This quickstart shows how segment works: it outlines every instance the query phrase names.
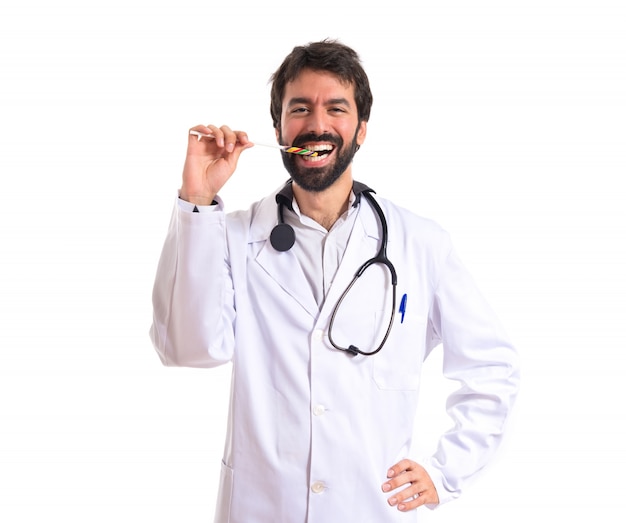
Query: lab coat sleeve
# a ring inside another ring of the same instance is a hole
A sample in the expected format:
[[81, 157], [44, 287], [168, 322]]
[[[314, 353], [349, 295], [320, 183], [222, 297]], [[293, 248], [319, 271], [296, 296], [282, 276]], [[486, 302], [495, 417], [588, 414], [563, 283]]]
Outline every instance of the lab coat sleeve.
[[153, 321], [150, 331], [150, 337], [163, 364], [168, 366], [211, 367], [226, 363], [232, 358], [234, 313], [232, 281], [230, 275], [225, 237], [225, 218], [222, 202], [218, 198], [218, 207], [212, 212], [191, 212], [182, 204], [175, 205], [157, 269], [152, 298], [153, 306]]
[[448, 397], [446, 408], [455, 425], [441, 437], [436, 452], [424, 465], [435, 482], [441, 503], [458, 497], [471, 478], [485, 466], [493, 456], [501, 442], [506, 422], [514, 403], [519, 385], [519, 367], [517, 353], [492, 310], [479, 291], [448, 241], [442, 268], [436, 285], [430, 320], [434, 342], [441, 341], [443, 349], [443, 372], [445, 377], [458, 382], [460, 387]]

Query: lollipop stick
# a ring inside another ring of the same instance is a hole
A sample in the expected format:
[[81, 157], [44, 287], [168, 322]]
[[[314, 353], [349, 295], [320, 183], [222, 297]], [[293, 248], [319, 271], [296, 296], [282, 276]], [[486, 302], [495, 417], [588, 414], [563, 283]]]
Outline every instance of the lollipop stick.
[[[302, 155], [307, 156], [316, 156], [319, 154], [317, 152], [302, 148], [290, 146], [286, 146], [267, 144], [256, 142], [252, 142], [256, 145], [282, 150], [289, 153]], [[196, 136], [199, 142], [201, 138], [209, 138], [213, 139], [216, 137], [214, 135], [206, 133], [202, 133], [198, 131], [191, 130], [189, 134]]]

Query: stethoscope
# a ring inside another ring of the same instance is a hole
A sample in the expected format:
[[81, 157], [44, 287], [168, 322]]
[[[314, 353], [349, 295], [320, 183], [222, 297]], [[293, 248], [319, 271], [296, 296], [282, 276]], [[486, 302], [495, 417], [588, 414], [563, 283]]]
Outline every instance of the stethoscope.
[[[381, 208], [372, 195], [373, 190], [356, 180], [353, 184], [353, 191], [356, 197], [354, 204], [355, 208], [359, 203], [361, 195], [365, 196], [377, 215], [382, 229], [382, 236], [380, 248], [377, 254], [361, 265], [356, 272], [352, 280], [343, 292], [334, 307], [331, 316], [328, 331], [329, 341], [334, 348], [354, 356], [358, 355], [369, 356], [376, 354], [383, 348], [389, 336], [395, 318], [397, 277], [394, 266], [388, 258], [386, 252], [388, 240], [388, 229], [385, 216]], [[339, 308], [353, 286], [368, 268], [375, 264], [382, 264], [388, 269], [391, 276], [392, 294], [392, 307], [388, 326], [385, 335], [378, 347], [370, 352], [363, 351], [354, 345], [344, 347], [339, 345], [333, 340], [332, 330]], [[290, 225], [284, 222], [283, 211], [285, 205], [292, 209], [293, 192], [291, 182], [289, 180], [276, 196], [278, 219], [278, 223], [273, 229], [270, 236], [270, 243], [277, 251], [284, 252], [292, 248], [295, 242], [295, 231]]]

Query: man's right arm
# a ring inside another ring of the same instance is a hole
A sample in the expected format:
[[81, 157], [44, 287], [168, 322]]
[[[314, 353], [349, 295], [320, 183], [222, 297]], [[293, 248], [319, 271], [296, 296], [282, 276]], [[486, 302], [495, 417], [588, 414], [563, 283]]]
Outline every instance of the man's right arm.
[[221, 208], [221, 202], [217, 196], [218, 204], [211, 209], [201, 208], [201, 212], [193, 212], [182, 200], [175, 207], [158, 266], [152, 295], [153, 309], [153, 321], [150, 331], [151, 341], [165, 366], [212, 367], [225, 363], [231, 359], [233, 346], [232, 325], [234, 319], [233, 290], [226, 257], [225, 234], [225, 216]]
[[[213, 137], [198, 139], [190, 134], [183, 173], [183, 181], [159, 262], [153, 290], [153, 323], [149, 334], [164, 365], [200, 367], [215, 366], [230, 360], [232, 354], [233, 292], [226, 256], [225, 233], [225, 216], [217, 193], [234, 172], [241, 152], [252, 145], [244, 132], [236, 132], [225, 126], [197, 126], [191, 129]], [[218, 205], [204, 208], [211, 205], [217, 198]], [[200, 206], [204, 212], [195, 212]]]

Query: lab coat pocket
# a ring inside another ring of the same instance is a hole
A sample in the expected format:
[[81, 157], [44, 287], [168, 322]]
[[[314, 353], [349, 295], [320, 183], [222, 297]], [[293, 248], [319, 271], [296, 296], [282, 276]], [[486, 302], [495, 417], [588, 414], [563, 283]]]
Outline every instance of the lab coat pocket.
[[419, 390], [420, 376], [424, 354], [424, 344], [427, 323], [424, 317], [407, 313], [406, 317], [400, 318], [397, 314], [390, 335], [381, 351], [372, 357], [372, 378], [380, 390], [415, 391]]
[[217, 506], [215, 518], [215, 523], [228, 523], [230, 520], [231, 507], [233, 490], [234, 472], [232, 468], [227, 465], [222, 460], [221, 465], [221, 472]]

